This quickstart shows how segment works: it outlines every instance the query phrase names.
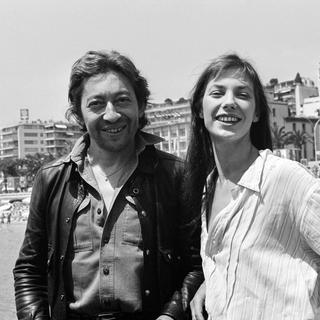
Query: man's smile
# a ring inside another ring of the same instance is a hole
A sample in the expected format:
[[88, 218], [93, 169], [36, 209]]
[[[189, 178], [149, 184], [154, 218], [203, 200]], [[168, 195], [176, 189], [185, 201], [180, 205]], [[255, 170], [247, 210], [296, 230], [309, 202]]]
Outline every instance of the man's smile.
[[119, 133], [125, 129], [126, 125], [126, 124], [123, 125], [115, 127], [106, 127], [101, 130], [103, 131], [110, 134], [115, 134]]

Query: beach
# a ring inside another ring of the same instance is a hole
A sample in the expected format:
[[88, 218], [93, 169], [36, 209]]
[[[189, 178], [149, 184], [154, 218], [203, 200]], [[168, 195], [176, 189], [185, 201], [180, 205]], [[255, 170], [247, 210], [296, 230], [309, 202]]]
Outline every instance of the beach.
[[23, 240], [24, 232], [26, 226], [25, 222], [17, 222], [9, 224], [0, 224], [0, 250], [1, 254], [0, 269], [0, 284], [1, 288], [0, 293], [0, 320], [12, 320], [16, 319], [16, 314], [15, 309], [14, 298], [13, 277], [12, 270], [18, 255], [19, 250]]

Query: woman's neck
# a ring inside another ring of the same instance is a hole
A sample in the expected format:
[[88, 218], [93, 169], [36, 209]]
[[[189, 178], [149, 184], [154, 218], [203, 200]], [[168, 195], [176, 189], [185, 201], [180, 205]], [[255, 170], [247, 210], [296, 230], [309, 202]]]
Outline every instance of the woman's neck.
[[236, 183], [239, 181], [243, 174], [250, 166], [255, 160], [259, 154], [258, 150], [250, 143], [223, 143], [221, 144], [212, 142], [213, 146], [215, 161], [218, 172], [219, 178], [222, 182], [226, 180]]

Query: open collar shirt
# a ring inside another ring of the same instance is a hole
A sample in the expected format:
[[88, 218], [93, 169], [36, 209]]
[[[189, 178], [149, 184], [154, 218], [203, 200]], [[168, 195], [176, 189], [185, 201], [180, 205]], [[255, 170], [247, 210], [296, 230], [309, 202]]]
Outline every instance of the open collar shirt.
[[318, 276], [320, 264], [320, 180], [315, 178], [299, 163], [274, 156], [270, 150], [263, 150], [231, 191], [232, 201], [212, 219], [208, 227], [207, 222], [207, 213], [202, 209], [201, 253], [206, 284], [206, 308], [210, 319], [264, 320], [277, 319], [320, 319], [320, 281]]
[[[87, 157], [87, 149], [89, 144], [88, 135], [84, 135], [76, 144], [71, 154], [71, 159], [76, 163], [80, 176], [86, 184], [86, 196], [80, 205], [74, 221], [74, 227], [70, 245], [69, 254], [66, 265], [66, 290], [69, 303], [69, 308], [75, 312], [91, 315], [95, 315], [108, 310], [112, 311], [135, 312], [142, 310], [141, 285], [143, 265], [142, 235], [138, 214], [133, 203], [126, 191], [128, 181], [138, 165], [137, 157], [148, 146], [163, 140], [158, 137], [141, 132], [136, 136], [136, 156], [119, 176], [119, 185], [108, 195], [104, 194], [102, 186], [95, 176]], [[103, 182], [108, 185], [108, 180]]]

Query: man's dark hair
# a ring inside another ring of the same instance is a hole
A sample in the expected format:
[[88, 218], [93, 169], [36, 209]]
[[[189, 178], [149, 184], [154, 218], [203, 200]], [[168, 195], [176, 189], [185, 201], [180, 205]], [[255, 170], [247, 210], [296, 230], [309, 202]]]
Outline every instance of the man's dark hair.
[[[127, 78], [134, 90], [137, 100], [139, 108], [145, 110], [150, 93], [147, 81], [129, 58], [115, 51], [89, 51], [74, 63], [71, 72], [68, 95], [69, 103], [69, 107], [66, 113], [66, 117], [69, 121], [72, 117], [78, 123], [83, 131], [87, 130], [84, 123], [81, 111], [81, 101], [85, 80], [93, 76], [111, 71], [119, 73]], [[139, 129], [142, 129], [148, 122], [144, 111], [139, 120]]]

